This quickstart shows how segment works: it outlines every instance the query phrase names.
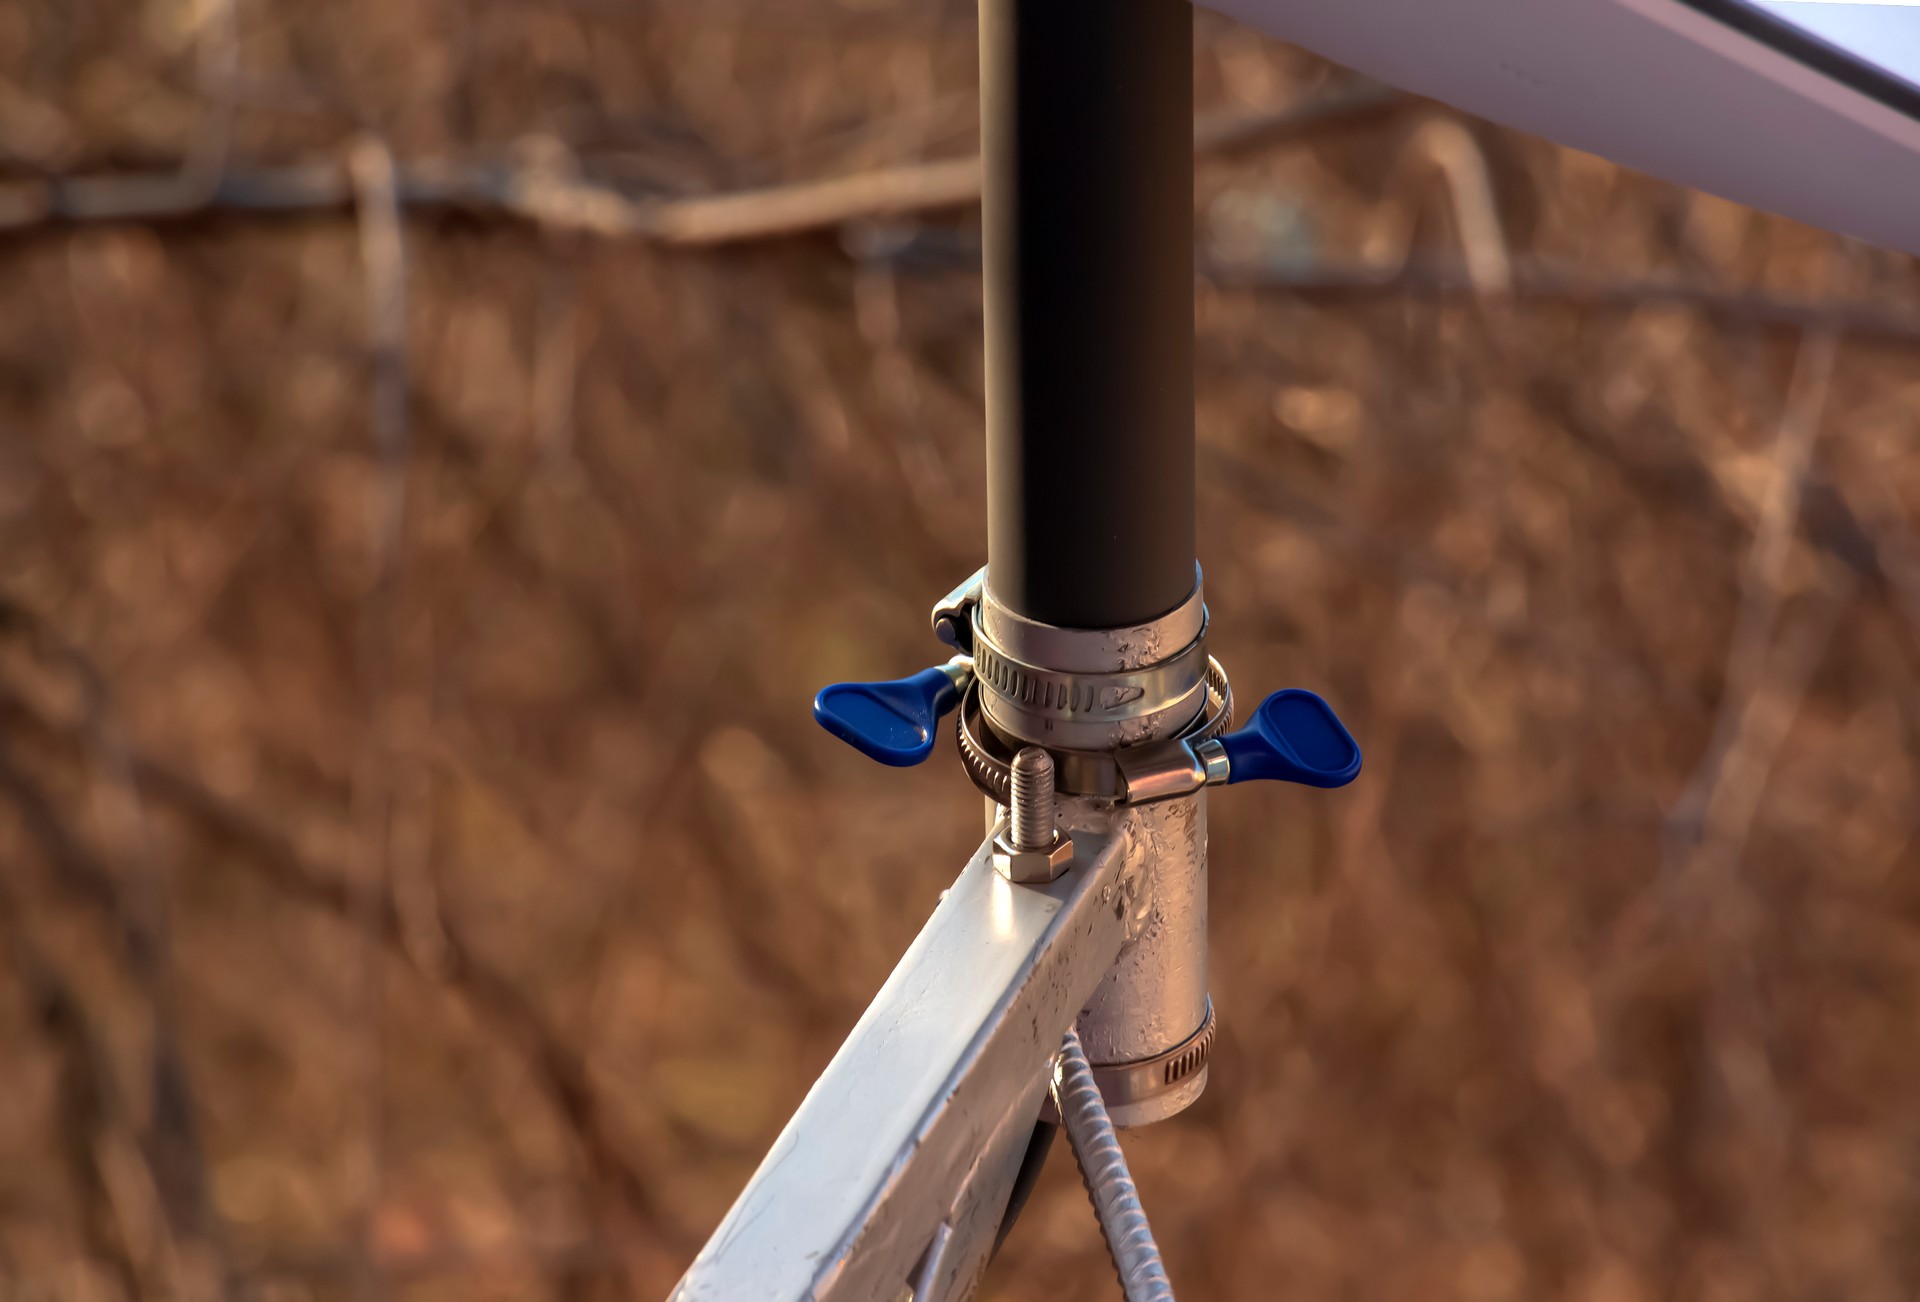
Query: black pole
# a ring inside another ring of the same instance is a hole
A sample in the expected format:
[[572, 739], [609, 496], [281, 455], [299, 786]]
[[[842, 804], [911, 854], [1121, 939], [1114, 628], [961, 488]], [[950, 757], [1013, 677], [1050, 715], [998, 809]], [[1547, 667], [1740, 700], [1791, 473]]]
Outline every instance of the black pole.
[[1194, 583], [1192, 10], [1186, 0], [980, 0], [981, 26], [990, 589], [1013, 612], [1049, 624], [1079, 628], [1117, 627], [1158, 618], [1184, 601]]

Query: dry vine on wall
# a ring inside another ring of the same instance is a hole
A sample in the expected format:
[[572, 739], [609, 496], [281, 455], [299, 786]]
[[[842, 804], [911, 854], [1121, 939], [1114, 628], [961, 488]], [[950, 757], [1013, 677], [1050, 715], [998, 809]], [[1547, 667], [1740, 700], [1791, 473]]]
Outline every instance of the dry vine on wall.
[[[0, 957], [0, 1296], [19, 1299], [663, 1296], [972, 846], [979, 812], [949, 762], [879, 775], [811, 727], [804, 706], [820, 682], [925, 664], [924, 606], [979, 562], [983, 530], [973, 11], [945, 0], [345, 4], [19, 1], [0, 18]], [[1209, 1096], [1186, 1118], [1128, 1141], [1182, 1297], [1656, 1298], [1911, 1297], [1920, 936], [1913, 868], [1920, 557], [1913, 540], [1920, 280], [1910, 263], [1462, 118], [1201, 15], [1196, 107], [1202, 546], [1222, 657], [1249, 693], [1304, 684], [1338, 699], [1369, 751], [1366, 778], [1342, 795], [1221, 800], [1214, 812], [1214, 995], [1224, 1027]], [[1111, 1284], [1073, 1175], [1056, 1162], [986, 1288], [1002, 1299], [1104, 1297]]]

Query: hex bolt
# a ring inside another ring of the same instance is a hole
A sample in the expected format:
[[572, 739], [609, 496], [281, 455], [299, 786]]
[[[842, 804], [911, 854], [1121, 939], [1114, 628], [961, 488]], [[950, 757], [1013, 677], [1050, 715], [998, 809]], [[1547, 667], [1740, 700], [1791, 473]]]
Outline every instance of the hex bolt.
[[1056, 880], [1073, 866], [1075, 851], [1071, 834], [1058, 829], [1054, 790], [1055, 773], [1052, 758], [1044, 749], [1030, 747], [1020, 750], [1010, 765], [1011, 782], [1006, 820], [992, 839], [991, 856], [995, 870], [1012, 882], [1027, 885], [1043, 885]]
[[1010, 838], [1015, 849], [1024, 850], [1046, 850], [1055, 843], [1055, 773], [1052, 758], [1043, 748], [1025, 747], [1014, 757], [1011, 766]]

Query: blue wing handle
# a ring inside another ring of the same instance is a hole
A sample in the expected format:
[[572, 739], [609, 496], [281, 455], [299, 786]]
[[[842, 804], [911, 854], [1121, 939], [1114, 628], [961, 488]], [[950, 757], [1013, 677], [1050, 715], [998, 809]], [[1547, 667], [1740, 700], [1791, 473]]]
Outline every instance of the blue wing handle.
[[958, 704], [965, 678], [951, 665], [931, 668], [900, 680], [876, 682], [843, 682], [824, 687], [814, 698], [813, 711], [816, 721], [827, 731], [870, 758], [893, 767], [917, 766], [932, 753], [938, 721]]
[[1281, 780], [1319, 788], [1337, 788], [1352, 782], [1362, 768], [1362, 755], [1356, 742], [1330, 706], [1319, 696], [1303, 689], [1287, 689], [1271, 694], [1260, 704], [1247, 726], [1218, 739], [1229, 760], [1228, 784], [1252, 780]]

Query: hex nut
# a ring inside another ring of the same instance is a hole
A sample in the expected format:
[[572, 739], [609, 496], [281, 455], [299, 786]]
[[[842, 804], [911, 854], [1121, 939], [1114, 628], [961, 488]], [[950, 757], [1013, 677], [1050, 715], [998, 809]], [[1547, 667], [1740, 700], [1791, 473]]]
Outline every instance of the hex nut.
[[994, 836], [992, 862], [997, 872], [1008, 880], [1020, 884], [1044, 884], [1058, 879], [1073, 865], [1074, 849], [1071, 834], [1057, 830], [1054, 845], [1047, 850], [1022, 850], [1014, 848], [1005, 830]]

